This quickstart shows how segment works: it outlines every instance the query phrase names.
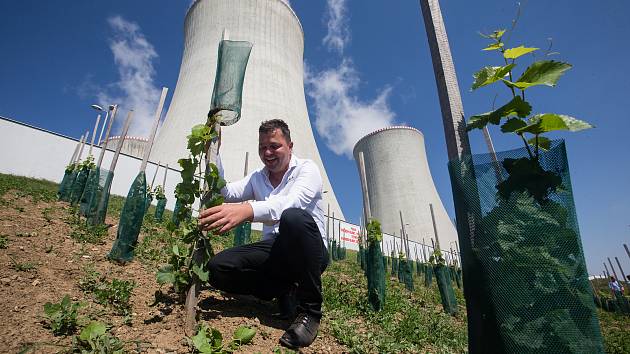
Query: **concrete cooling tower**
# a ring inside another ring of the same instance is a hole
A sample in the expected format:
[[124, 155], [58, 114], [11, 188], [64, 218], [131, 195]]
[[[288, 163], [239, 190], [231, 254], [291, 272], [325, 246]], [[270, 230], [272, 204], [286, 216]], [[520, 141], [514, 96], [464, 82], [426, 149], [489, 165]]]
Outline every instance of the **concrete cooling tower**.
[[205, 122], [210, 106], [217, 62], [217, 49], [225, 28], [231, 40], [242, 40], [254, 43], [247, 68], [243, 92], [242, 118], [236, 124], [222, 128], [221, 156], [227, 181], [233, 181], [242, 178], [246, 153], [249, 152], [249, 171], [263, 166], [258, 157], [258, 127], [262, 121], [277, 118], [285, 120], [290, 128], [295, 153], [298, 157], [312, 159], [319, 165], [323, 177], [324, 209], [328, 203], [336, 215], [343, 215], [324, 168], [314, 138], [305, 101], [303, 78], [303, 59], [304, 35], [299, 19], [286, 1], [280, 0], [198, 0], [189, 8], [185, 21], [185, 43], [179, 77], [170, 106], [151, 153], [151, 160], [164, 162], [177, 167], [177, 159], [188, 156], [186, 138], [192, 126]]
[[400, 235], [401, 224], [399, 212], [401, 210], [410, 240], [420, 242], [424, 239], [430, 246], [430, 239], [435, 238], [429, 204], [433, 206], [441, 249], [449, 249], [452, 242], [457, 240], [456, 230], [447, 213], [436, 190], [428, 165], [423, 135], [419, 130], [404, 126], [395, 126], [378, 130], [367, 135], [358, 141], [353, 150], [354, 159], [359, 162], [358, 153], [363, 151], [371, 216], [381, 221], [383, 233]]

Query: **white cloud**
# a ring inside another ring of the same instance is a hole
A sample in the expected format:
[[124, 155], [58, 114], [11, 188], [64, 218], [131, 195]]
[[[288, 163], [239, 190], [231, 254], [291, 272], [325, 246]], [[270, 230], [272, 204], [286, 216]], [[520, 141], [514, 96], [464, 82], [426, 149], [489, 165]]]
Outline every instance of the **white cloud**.
[[[118, 69], [119, 79], [97, 93], [97, 99], [104, 106], [111, 104], [120, 104], [122, 112], [134, 108], [134, 118], [129, 133], [131, 135], [148, 136], [153, 122], [154, 115], [159, 99], [161, 90], [154, 84], [155, 72], [153, 62], [159, 57], [153, 46], [146, 38], [137, 24], [126, 20], [120, 16], [109, 17], [108, 22], [113, 32], [109, 42], [109, 46], [114, 56], [114, 60]], [[123, 116], [119, 115], [117, 121], [118, 126], [122, 126]]]
[[350, 59], [344, 59], [338, 67], [315, 73], [310, 72], [307, 67], [305, 78], [308, 90], [308, 94], [313, 100], [313, 105], [315, 112], [315, 126], [319, 134], [324, 140], [327, 145], [334, 153], [352, 158], [352, 151], [357, 141], [365, 135], [378, 129], [393, 125], [396, 114], [389, 108], [387, 101], [391, 91], [390, 87], [383, 88], [374, 100], [367, 102], [363, 102], [356, 97], [356, 91], [362, 82]]
[[362, 137], [378, 129], [390, 126], [395, 124], [395, 113], [389, 108], [388, 101], [392, 88], [388, 86], [381, 89], [373, 100], [361, 100], [356, 93], [361, 84], [361, 78], [354, 66], [351, 58], [344, 55], [344, 49], [350, 39], [350, 32], [347, 22], [347, 0], [327, 0], [327, 34], [323, 41], [329, 51], [339, 54], [340, 62], [339, 66], [313, 73], [305, 63], [305, 79], [307, 95], [312, 99], [312, 106], [314, 110], [314, 124], [318, 133], [324, 140], [329, 149], [339, 155], [345, 155], [352, 159], [352, 151], [357, 141]]
[[348, 27], [347, 14], [347, 5], [346, 7], [347, 0], [327, 0], [327, 35], [323, 38], [323, 42], [330, 50], [334, 50], [341, 54], [343, 53], [345, 47], [350, 40], [350, 32]]

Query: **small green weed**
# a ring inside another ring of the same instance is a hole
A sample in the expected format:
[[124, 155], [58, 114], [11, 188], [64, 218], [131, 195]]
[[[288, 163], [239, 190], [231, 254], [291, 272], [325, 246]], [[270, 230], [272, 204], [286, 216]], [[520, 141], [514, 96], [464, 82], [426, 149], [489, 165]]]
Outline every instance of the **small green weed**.
[[47, 207], [43, 209], [42, 210], [42, 217], [48, 222], [46, 223], [51, 223], [53, 219], [52, 215], [51, 215], [54, 209], [52, 208], [54, 207]]
[[4, 249], [8, 248], [8, 241], [9, 243], [8, 236], [6, 235], [0, 235], [0, 249]]
[[77, 241], [84, 243], [97, 244], [103, 244], [104, 242], [103, 238], [107, 235], [107, 229], [108, 229], [106, 225], [97, 225], [93, 226], [81, 221], [78, 222], [73, 224], [70, 236]]
[[47, 326], [50, 328], [54, 335], [65, 335], [74, 333], [77, 325], [78, 314], [78, 310], [81, 306], [80, 303], [71, 301], [69, 296], [66, 294], [60, 303], [55, 303], [47, 302], [44, 306], [44, 311], [47, 322]]
[[210, 354], [218, 354], [231, 353], [238, 349], [240, 346], [248, 344], [252, 340], [256, 333], [256, 330], [245, 326], [242, 326], [236, 329], [230, 342], [225, 345], [223, 343], [223, 336], [218, 330], [211, 328], [204, 324], [198, 329], [197, 334], [191, 338], [195, 353]]
[[9, 256], [10, 259], [12, 263], [11, 268], [17, 271], [22, 272], [28, 272], [37, 269], [37, 265], [34, 263], [30, 262], [26, 262], [20, 263], [22, 262], [17, 262], [13, 257]]
[[40, 201], [55, 201], [58, 188], [58, 185], [52, 182], [43, 180], [39, 180], [25, 177], [6, 174], [0, 174], [0, 196], [4, 196], [10, 190], [19, 191], [17, 194], [18, 198], [23, 198], [30, 195], [34, 202]]
[[78, 285], [81, 290], [86, 293], [94, 293], [103, 279], [103, 278], [99, 272], [97, 272], [93, 265], [90, 264], [83, 268], [84, 272], [83, 277], [79, 280]]
[[128, 316], [131, 312], [132, 305], [129, 302], [134, 289], [136, 285], [134, 281], [122, 280], [114, 278], [111, 282], [105, 281], [107, 280], [101, 282], [94, 291], [95, 299], [98, 303], [112, 307], [118, 315]]

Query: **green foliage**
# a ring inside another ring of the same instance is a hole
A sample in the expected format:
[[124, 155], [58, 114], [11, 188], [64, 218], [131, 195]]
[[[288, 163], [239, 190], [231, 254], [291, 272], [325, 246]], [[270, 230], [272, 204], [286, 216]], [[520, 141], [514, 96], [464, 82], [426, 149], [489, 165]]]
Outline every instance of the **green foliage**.
[[88, 155], [82, 162], [78, 163], [77, 168], [77, 170], [84, 171], [88, 171], [95, 168], [96, 166], [94, 162], [94, 158], [92, 155]]
[[107, 331], [107, 326], [101, 322], [94, 321], [83, 328], [79, 335], [73, 338], [73, 344], [72, 353], [77, 353], [86, 354], [90, 353], [111, 354], [124, 354], [124, 343], [119, 339], [111, 335]]
[[81, 306], [81, 303], [71, 301], [69, 296], [65, 295], [60, 303], [55, 303], [47, 302], [44, 306], [44, 312], [48, 327], [50, 328], [54, 335], [65, 335], [74, 333], [77, 325], [78, 310]]
[[134, 289], [136, 285], [134, 281], [122, 280], [114, 278], [111, 282], [105, 280], [100, 283], [94, 291], [95, 301], [103, 305], [107, 305], [113, 308], [117, 314], [126, 316], [130, 314], [132, 306], [130, 302], [129, 302]]
[[252, 340], [256, 333], [255, 329], [244, 326], [237, 328], [230, 343], [226, 345], [223, 344], [223, 336], [219, 331], [204, 324], [198, 330], [196, 335], [191, 338], [195, 353], [210, 354], [216, 354], [231, 353], [239, 348], [240, 346], [248, 344]]
[[154, 194], [156, 199], [165, 199], [164, 189], [163, 186], [159, 185], [154, 188], [153, 193]]
[[508, 173], [508, 178], [497, 185], [497, 189], [500, 196], [504, 199], [509, 199], [512, 193], [526, 192], [538, 202], [543, 203], [547, 201], [550, 194], [558, 190], [562, 185], [562, 179], [556, 172], [544, 170], [538, 162], [538, 161], [527, 158], [523, 158], [513, 159], [507, 158], [501, 163]]
[[104, 238], [108, 233], [108, 226], [101, 224], [95, 225], [91, 225], [84, 221], [81, 221], [78, 217], [71, 222], [71, 228], [70, 237], [77, 241], [82, 243], [97, 244], [104, 244]]
[[[513, 81], [516, 60], [527, 54], [538, 50], [538, 48], [520, 46], [506, 49], [503, 40], [504, 30], [499, 30], [490, 35], [481, 35], [485, 38], [490, 39], [491, 44], [482, 50], [495, 50], [500, 53], [504, 66], [487, 66], [472, 75], [474, 79], [471, 89], [472, 90], [498, 82], [503, 82], [510, 91], [513, 98], [508, 103], [494, 111], [472, 116], [467, 125], [467, 130], [482, 129], [489, 124], [500, 125], [503, 119], [507, 117], [507, 122], [501, 126], [501, 131], [505, 133], [514, 133], [520, 137], [530, 153], [530, 158], [537, 161], [540, 148], [548, 150], [549, 142], [547, 138], [541, 139], [541, 134], [560, 130], [577, 131], [592, 128], [591, 124], [565, 115], [550, 113], [530, 115], [532, 111], [532, 105], [525, 100], [525, 91], [532, 86], [544, 85], [554, 87], [564, 73], [572, 67], [570, 64], [551, 60], [537, 60], [527, 67], [517, 80]], [[529, 149], [529, 145], [534, 145], [534, 154]], [[525, 137], [531, 133], [534, 137]]]
[[379, 242], [382, 240], [382, 236], [381, 225], [379, 221], [375, 219], [370, 220], [370, 221], [367, 226], [368, 242], [370, 243], [375, 242]]
[[96, 291], [96, 290], [104, 279], [104, 277], [95, 269], [93, 265], [87, 265], [84, 269], [84, 274], [78, 282], [78, 286], [83, 292], [88, 293], [92, 293]]
[[[332, 263], [322, 276], [324, 304], [324, 325], [337, 341], [347, 347], [349, 353], [461, 353], [466, 351], [467, 343], [465, 317], [452, 317], [439, 309], [440, 297], [437, 287], [427, 288], [416, 282], [413, 291], [406, 291], [403, 284], [387, 279], [388, 294], [381, 311], [373, 311], [367, 298], [366, 283], [358, 264], [346, 261]], [[463, 304], [463, 295], [460, 290], [454, 289], [459, 302]], [[417, 282], [421, 280], [417, 277], [413, 280]], [[459, 316], [465, 316], [464, 310]]]
[[611, 354], [615, 354], [630, 353], [630, 337], [629, 333], [630, 325], [630, 318], [626, 315], [598, 310], [598, 313], [604, 340], [605, 352]]
[[199, 199], [202, 209], [220, 205], [225, 201], [219, 192], [226, 184], [225, 180], [220, 176], [217, 166], [211, 163], [207, 164], [202, 180], [205, 187], [201, 187], [202, 183], [196, 176], [197, 170], [201, 170], [202, 161], [206, 161], [206, 151], [212, 140], [218, 137], [215, 127], [218, 117], [210, 116], [206, 124], [194, 125], [188, 138], [189, 158], [185, 158], [178, 161], [182, 169], [180, 173], [182, 180], [175, 188], [175, 192], [178, 203], [175, 217], [179, 222], [179, 226], [171, 225], [172, 236], [176, 240], [170, 248], [169, 260], [167, 264], [160, 268], [157, 274], [157, 281], [161, 284], [172, 284], [176, 292], [183, 292], [195, 277], [205, 284], [210, 276], [207, 267], [208, 260], [214, 255], [210, 240], [215, 233], [211, 232], [205, 233], [200, 230], [196, 220], [191, 220], [190, 215], [194, 201]]
[[[58, 185], [52, 182], [43, 180], [39, 180], [25, 177], [6, 174], [0, 174], [0, 197], [4, 196], [6, 197], [9, 191], [13, 192], [15, 197], [19, 199], [28, 196], [35, 202], [41, 201], [50, 202], [57, 200], [57, 195]], [[1, 198], [0, 199], [0, 203], [4, 203]]]
[[172, 245], [168, 264], [165, 265], [160, 268], [157, 274], [157, 281], [161, 284], [172, 284], [175, 292], [180, 293], [184, 292], [191, 281], [191, 275], [188, 268], [190, 253], [190, 248], [181, 242]]

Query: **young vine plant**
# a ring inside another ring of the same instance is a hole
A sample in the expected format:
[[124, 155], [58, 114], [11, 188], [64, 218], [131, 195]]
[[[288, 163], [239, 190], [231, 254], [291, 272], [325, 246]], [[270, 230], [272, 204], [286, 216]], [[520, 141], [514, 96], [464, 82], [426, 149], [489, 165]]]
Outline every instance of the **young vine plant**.
[[[168, 226], [175, 240], [172, 245], [170, 251], [169, 263], [160, 268], [157, 275], [157, 281], [161, 284], [171, 284], [176, 292], [181, 293], [185, 291], [195, 276], [203, 283], [207, 282], [209, 278], [207, 263], [213, 255], [213, 251], [210, 245], [210, 238], [216, 235], [213, 231], [202, 232], [198, 225], [197, 220], [189, 217], [196, 199], [200, 200], [199, 209], [204, 209], [220, 205], [225, 201], [219, 192], [226, 184], [225, 180], [220, 176], [217, 166], [208, 162], [202, 176], [202, 167], [208, 160], [208, 148], [213, 140], [219, 138], [216, 126], [221, 116], [214, 115], [209, 117], [207, 124], [194, 125], [187, 139], [187, 147], [190, 154], [188, 158], [179, 159], [178, 163], [182, 169], [180, 173], [182, 180], [176, 187], [175, 194], [181, 206], [177, 212], [176, 218], [181, 221], [178, 227], [172, 224]], [[197, 253], [194, 251], [201, 251], [201, 257], [192, 257]]]

